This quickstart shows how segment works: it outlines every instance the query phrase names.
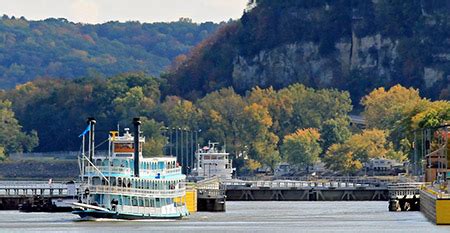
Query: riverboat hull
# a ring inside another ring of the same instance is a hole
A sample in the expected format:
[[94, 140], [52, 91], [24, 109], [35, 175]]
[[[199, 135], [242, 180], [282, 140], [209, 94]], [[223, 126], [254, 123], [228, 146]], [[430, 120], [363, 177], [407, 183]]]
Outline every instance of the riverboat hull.
[[188, 215], [178, 214], [156, 215], [141, 214], [123, 213], [113, 211], [93, 210], [76, 210], [71, 213], [76, 214], [80, 216], [82, 220], [108, 219], [134, 220], [155, 219], [180, 219]]

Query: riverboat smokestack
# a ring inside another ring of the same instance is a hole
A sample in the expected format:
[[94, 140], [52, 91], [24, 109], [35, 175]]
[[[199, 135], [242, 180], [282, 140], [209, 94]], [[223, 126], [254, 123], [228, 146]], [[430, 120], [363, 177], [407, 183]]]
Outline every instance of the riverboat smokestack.
[[90, 128], [89, 133], [89, 160], [91, 161], [93, 160], [95, 144], [95, 133], [94, 135], [96, 121], [95, 118], [91, 117], [89, 117], [87, 121], [89, 125]]
[[141, 123], [140, 118], [135, 118], [133, 119], [134, 131], [134, 175], [135, 177], [139, 177], [139, 159], [140, 145], [139, 141], [140, 137], [140, 127]]

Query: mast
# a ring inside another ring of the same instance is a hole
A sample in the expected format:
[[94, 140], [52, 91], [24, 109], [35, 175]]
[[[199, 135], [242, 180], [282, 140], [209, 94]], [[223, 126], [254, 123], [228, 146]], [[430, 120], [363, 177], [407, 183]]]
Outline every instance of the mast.
[[90, 127], [89, 134], [89, 160], [92, 161], [93, 159], [95, 147], [95, 133], [94, 135], [96, 121], [95, 118], [91, 117], [88, 118], [88, 123]]

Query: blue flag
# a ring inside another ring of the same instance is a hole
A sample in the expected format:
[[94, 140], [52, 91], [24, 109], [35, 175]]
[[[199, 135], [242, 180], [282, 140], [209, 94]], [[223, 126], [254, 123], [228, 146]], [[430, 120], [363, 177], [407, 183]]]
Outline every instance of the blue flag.
[[85, 134], [91, 130], [91, 126], [89, 124], [88, 127], [84, 130], [82, 134], [79, 135], [79, 137], [81, 137], [85, 135]]

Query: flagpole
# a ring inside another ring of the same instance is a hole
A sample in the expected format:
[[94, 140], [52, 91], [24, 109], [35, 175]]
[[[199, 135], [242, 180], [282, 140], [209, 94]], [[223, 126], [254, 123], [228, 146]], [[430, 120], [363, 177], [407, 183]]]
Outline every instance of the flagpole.
[[82, 140], [82, 152], [81, 169], [81, 178], [82, 182], [84, 182], [85, 166], [85, 136], [83, 133]]

